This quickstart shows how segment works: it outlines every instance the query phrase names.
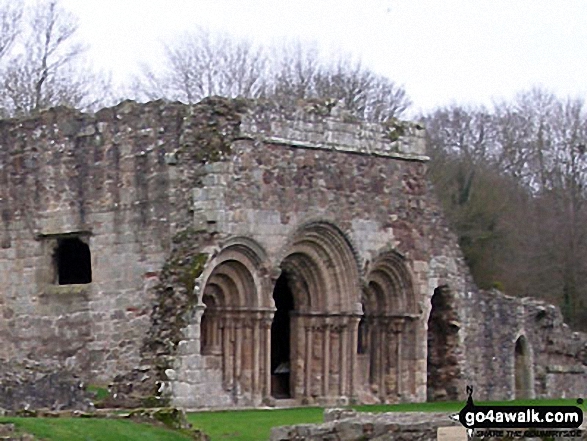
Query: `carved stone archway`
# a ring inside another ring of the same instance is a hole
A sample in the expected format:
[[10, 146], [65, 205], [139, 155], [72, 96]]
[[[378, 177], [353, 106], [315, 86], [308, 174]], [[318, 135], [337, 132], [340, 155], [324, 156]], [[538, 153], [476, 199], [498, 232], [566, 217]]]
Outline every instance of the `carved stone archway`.
[[[355, 253], [349, 240], [339, 228], [329, 222], [311, 222], [296, 230], [283, 252], [280, 267], [282, 274], [274, 291], [275, 304], [281, 303], [285, 292], [290, 293], [289, 314], [289, 372], [289, 387], [287, 395], [303, 403], [318, 402], [325, 403], [345, 400], [354, 395], [356, 362], [357, 330], [360, 314], [359, 270]], [[282, 364], [281, 372], [272, 372], [274, 382], [282, 381], [277, 378], [285, 368]], [[278, 306], [277, 318], [282, 316]], [[275, 333], [272, 338], [280, 338]]]
[[233, 238], [211, 263], [205, 280], [201, 303], [206, 306], [200, 321], [200, 339], [203, 362], [202, 375], [207, 375], [206, 369], [219, 371], [223, 391], [232, 397], [233, 403], [257, 405], [270, 396], [270, 370], [269, 366], [270, 326], [274, 309], [273, 304], [267, 300], [267, 292], [271, 285], [266, 258], [262, 248], [249, 239], [243, 238]]
[[376, 397], [382, 402], [395, 402], [401, 400], [403, 396], [414, 394], [415, 379], [409, 357], [414, 351], [411, 346], [415, 345], [416, 331], [414, 324], [418, 316], [416, 312], [416, 297], [413, 285], [413, 279], [404, 258], [398, 253], [390, 251], [382, 254], [373, 261], [366, 276], [366, 285], [363, 291], [362, 303], [364, 314], [364, 326], [362, 339], [366, 341], [359, 358], [363, 372], [362, 387], [365, 392]]

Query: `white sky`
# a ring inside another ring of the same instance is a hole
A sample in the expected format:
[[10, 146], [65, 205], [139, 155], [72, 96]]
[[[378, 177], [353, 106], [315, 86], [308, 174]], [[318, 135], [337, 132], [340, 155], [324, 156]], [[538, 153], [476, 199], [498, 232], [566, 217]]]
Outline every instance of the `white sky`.
[[89, 54], [95, 68], [112, 72], [113, 81], [122, 81], [138, 69], [139, 61], [161, 62], [161, 42], [199, 26], [247, 37], [259, 43], [270, 43], [283, 37], [314, 41], [327, 51], [341, 50], [359, 56], [366, 65], [404, 86], [418, 111], [456, 102], [490, 104], [492, 99], [511, 98], [516, 92], [540, 85], [562, 96], [584, 96], [587, 92], [587, 0], [290, 0], [61, 0], [62, 5], [80, 18], [79, 36], [91, 46]]

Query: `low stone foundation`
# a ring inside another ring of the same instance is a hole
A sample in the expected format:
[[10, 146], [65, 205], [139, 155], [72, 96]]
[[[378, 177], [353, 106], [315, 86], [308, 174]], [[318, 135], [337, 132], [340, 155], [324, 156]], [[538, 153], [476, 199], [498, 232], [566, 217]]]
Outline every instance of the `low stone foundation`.
[[389, 440], [421, 441], [436, 441], [438, 428], [451, 426], [460, 427], [458, 423], [451, 421], [446, 413], [422, 413], [418, 412], [406, 413], [365, 413], [339, 409], [326, 409], [324, 417], [325, 422], [321, 424], [306, 424], [273, 428], [271, 434], [270, 441], [311, 441], [334, 440], [341, 441], [374, 440], [378, 441]]
[[[365, 413], [347, 409], [325, 409], [324, 414], [324, 423], [277, 427], [272, 429], [270, 441], [322, 441], [326, 440], [347, 441], [367, 440], [378, 441], [400, 440], [405, 441], [464, 441], [482, 439], [488, 441], [512, 440], [510, 438], [480, 438], [474, 437], [468, 439], [467, 432], [463, 426], [449, 418], [450, 413], [431, 413], [419, 412], [397, 413]], [[563, 438], [570, 441], [587, 441], [587, 427], [585, 422], [581, 427], [582, 433], [581, 438]], [[537, 438], [515, 438], [521, 440], [533, 440]]]
[[53, 366], [49, 367], [31, 363], [27, 364], [20, 364], [13, 362], [6, 362], [0, 361], [0, 410], [13, 411], [44, 408], [54, 410], [74, 409], [81, 410], [87, 410], [92, 408], [91, 395], [77, 376], [65, 370], [61, 370]]

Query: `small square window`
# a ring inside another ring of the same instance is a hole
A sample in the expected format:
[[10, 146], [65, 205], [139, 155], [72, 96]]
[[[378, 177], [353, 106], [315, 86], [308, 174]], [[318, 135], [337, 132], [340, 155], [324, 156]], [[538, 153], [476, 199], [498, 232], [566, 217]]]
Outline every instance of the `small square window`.
[[70, 237], [66, 238], [61, 238], [57, 239], [57, 245], [54, 252], [54, 261], [57, 278], [56, 282], [60, 285], [83, 284], [87, 284], [92, 282], [91, 256], [89, 245], [83, 241], [78, 237]]

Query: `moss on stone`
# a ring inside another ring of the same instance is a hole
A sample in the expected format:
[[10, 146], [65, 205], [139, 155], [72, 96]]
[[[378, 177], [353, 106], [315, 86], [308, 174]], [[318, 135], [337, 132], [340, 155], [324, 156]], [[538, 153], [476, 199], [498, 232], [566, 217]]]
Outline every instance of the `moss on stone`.
[[208, 258], [208, 254], [204, 253], [199, 253], [193, 256], [190, 263], [184, 272], [184, 277], [182, 281], [188, 292], [191, 293], [194, 288], [195, 281], [202, 273], [205, 267]]
[[162, 423], [166, 426], [173, 429], [177, 430], [187, 428], [188, 424], [185, 418], [185, 414], [177, 408], [164, 408], [156, 410], [152, 415], [154, 419]]
[[184, 129], [180, 141], [178, 153], [195, 164], [220, 161], [230, 154], [232, 141], [238, 135], [240, 123], [240, 115], [247, 106], [246, 102], [219, 97], [208, 97], [192, 107], [190, 114], [184, 117]]
[[154, 408], [163, 406], [167, 406], [170, 404], [170, 400], [168, 398], [155, 395], [151, 395], [146, 397], [142, 400], [141, 405], [146, 408]]
[[201, 250], [210, 243], [211, 237], [207, 232], [189, 227], [179, 231], [172, 237], [171, 251], [162, 268], [159, 283], [155, 288], [156, 298], [151, 317], [151, 327], [145, 339], [142, 351], [143, 359], [141, 364], [149, 367], [148, 381], [143, 381], [145, 373], [141, 371], [131, 372], [119, 381], [121, 385], [119, 395], [126, 394], [124, 384], [132, 384], [131, 395], [139, 398], [140, 405], [147, 407], [160, 407], [169, 404], [168, 389], [159, 386], [167, 381], [166, 370], [174, 368], [176, 351], [179, 343], [184, 339], [183, 331], [189, 323], [192, 311], [198, 300], [193, 292], [196, 279], [203, 273], [209, 256]]
[[391, 118], [382, 123], [384, 130], [384, 137], [388, 140], [392, 142], [397, 141], [401, 137], [406, 135], [406, 128], [402, 122], [395, 118]]

